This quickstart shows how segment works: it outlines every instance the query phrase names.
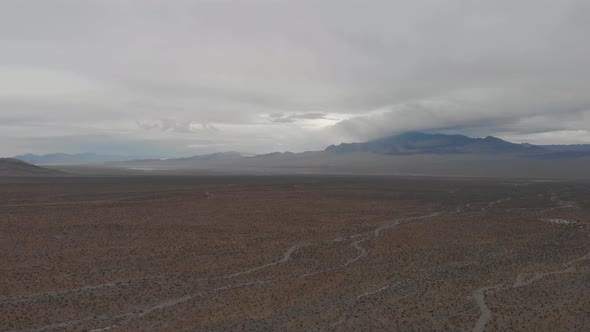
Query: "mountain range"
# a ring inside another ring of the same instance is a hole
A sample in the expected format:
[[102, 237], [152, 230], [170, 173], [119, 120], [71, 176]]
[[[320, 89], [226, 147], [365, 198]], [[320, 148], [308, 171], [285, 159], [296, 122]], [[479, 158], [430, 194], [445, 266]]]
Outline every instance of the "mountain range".
[[[56, 153], [40, 155], [30, 154], [17, 155], [14, 158], [31, 164], [40, 165], [93, 164], [99, 164], [111, 162], [123, 162], [127, 161], [140, 162], [151, 162], [165, 160], [162, 158], [145, 158], [130, 156], [104, 155], [93, 153], [80, 153], [76, 154]], [[166, 160], [176, 160], [180, 161], [184, 160], [188, 161], [207, 160], [225, 160], [238, 159], [247, 156], [247, 155], [231, 151], [229, 152], [222, 152], [203, 155], [197, 155], [189, 157], [175, 158], [166, 158]]]
[[[561, 158], [590, 156], [590, 145], [534, 145], [526, 143], [520, 144], [513, 143], [491, 136], [483, 138], [473, 138], [461, 135], [430, 134], [418, 132], [409, 132], [403, 134], [386, 137], [360, 143], [344, 143], [327, 147], [325, 152], [340, 153], [367, 152], [386, 155], [452, 154], [490, 154], [494, 155], [511, 154], [543, 158]], [[247, 157], [264, 157], [281, 155], [280, 151], [259, 155], [250, 155], [233, 151], [177, 158], [152, 158], [148, 159], [128, 156], [102, 155], [94, 153], [83, 153], [75, 154], [57, 153], [41, 155], [30, 154], [18, 155], [13, 158], [39, 165], [76, 164], [93, 164], [109, 162], [137, 162], [186, 161], [235, 160]], [[294, 153], [284, 152], [288, 154]]]
[[122, 161], [114, 161], [86, 167], [80, 167], [73, 165], [56, 166], [51, 168], [79, 174], [94, 174], [98, 172], [105, 174], [114, 174], [121, 172], [128, 174], [360, 174], [495, 177], [552, 178], [590, 178], [590, 145], [538, 145], [513, 143], [495, 137], [473, 138], [462, 135], [431, 134], [414, 132], [358, 143], [347, 143], [332, 145], [321, 151], [312, 151], [300, 153], [284, 152], [277, 152], [261, 155], [250, 156], [235, 152], [226, 152], [182, 158], [160, 159], [141, 159]]
[[329, 146], [325, 151], [337, 153], [368, 152], [389, 155], [443, 154], [532, 154], [545, 153], [549, 151], [541, 147], [529, 144], [517, 144], [505, 141], [495, 137], [490, 136], [483, 138], [473, 138], [462, 135], [429, 134], [417, 132], [412, 132], [404, 134], [382, 138], [362, 143], [347, 143]]

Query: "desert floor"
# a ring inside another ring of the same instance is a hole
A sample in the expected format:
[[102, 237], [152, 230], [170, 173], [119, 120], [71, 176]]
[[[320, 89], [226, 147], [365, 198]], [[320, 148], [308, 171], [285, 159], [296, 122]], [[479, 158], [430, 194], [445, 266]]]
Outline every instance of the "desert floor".
[[0, 178], [0, 331], [185, 331], [527, 331], [590, 331], [590, 183], [517, 180], [335, 176], [183, 177], [151, 177], [57, 178]]

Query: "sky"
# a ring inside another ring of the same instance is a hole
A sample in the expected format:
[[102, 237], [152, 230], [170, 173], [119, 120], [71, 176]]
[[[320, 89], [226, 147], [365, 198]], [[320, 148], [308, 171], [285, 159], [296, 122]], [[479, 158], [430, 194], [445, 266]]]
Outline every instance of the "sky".
[[540, 144], [590, 143], [590, 0], [235, 0], [85, 0], [1, 0], [0, 5], [0, 157], [24, 153], [81, 152], [142, 156], [182, 156], [225, 151], [252, 153], [318, 150], [335, 143], [363, 141], [409, 131], [459, 133], [477, 137], [492, 135], [513, 141]]

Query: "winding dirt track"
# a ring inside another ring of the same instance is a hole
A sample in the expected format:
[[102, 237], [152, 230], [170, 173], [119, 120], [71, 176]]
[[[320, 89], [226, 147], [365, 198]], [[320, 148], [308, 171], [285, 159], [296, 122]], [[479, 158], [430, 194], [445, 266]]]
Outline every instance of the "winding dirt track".
[[305, 243], [297, 244], [290, 247], [284, 252], [282, 258], [274, 262], [273, 262], [255, 267], [242, 271], [240, 271], [230, 275], [218, 278], [219, 279], [230, 279], [255, 272], [274, 266], [284, 263], [290, 260], [293, 253], [294, 253], [301, 248], [310, 244]]
[[487, 323], [492, 316], [492, 311], [487, 305], [485, 301], [485, 293], [489, 290], [493, 290], [501, 288], [504, 285], [500, 284], [495, 286], [489, 287], [484, 287], [477, 290], [476, 291], [474, 296], [477, 304], [481, 311], [481, 315], [478, 319], [474, 327], [474, 331], [479, 332], [483, 331]]
[[389, 289], [394, 288], [398, 285], [402, 283], [402, 281], [391, 285], [387, 285], [383, 286], [376, 290], [368, 292], [363, 293], [357, 296], [353, 299], [350, 302], [344, 310], [342, 317], [337, 321], [329, 325], [332, 328], [337, 327], [345, 322], [351, 317], [353, 309], [358, 302], [365, 298], [370, 297], [385, 291]]

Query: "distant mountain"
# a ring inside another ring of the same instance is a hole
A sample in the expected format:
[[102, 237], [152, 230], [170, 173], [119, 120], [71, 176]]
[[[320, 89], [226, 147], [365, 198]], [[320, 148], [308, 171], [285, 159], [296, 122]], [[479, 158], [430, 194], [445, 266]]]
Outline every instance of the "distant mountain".
[[251, 157], [254, 158], [271, 158], [278, 157], [291, 156], [296, 155], [295, 153], [287, 151], [288, 152], [274, 152], [265, 154], [261, 154], [253, 156]]
[[[96, 170], [86, 169], [83, 174], [105, 174], [98, 168], [102, 167], [111, 174], [136, 174], [172, 175], [177, 174], [356, 174], [389, 175], [487, 177], [551, 179], [589, 179], [590, 157], [586, 151], [580, 151], [580, 146], [571, 152], [564, 148], [548, 148], [527, 144], [516, 144], [493, 137], [473, 138], [461, 135], [453, 135], [414, 133], [408, 133], [360, 143], [333, 145], [322, 151], [310, 151], [301, 153], [277, 152], [253, 156], [247, 156], [234, 152], [229, 152], [195, 156], [186, 158], [139, 160], [109, 163], [98, 166]], [[59, 168], [72, 173], [80, 172], [74, 168], [59, 165]]]
[[217, 160], [225, 160], [240, 159], [246, 156], [241, 153], [233, 151], [228, 152], [224, 152], [202, 155], [197, 155], [189, 157], [169, 159], [167, 160], [186, 161], [194, 161]]
[[112, 161], [121, 161], [135, 159], [138, 157], [131, 157], [108, 155], [101, 155], [94, 153], [81, 153], [77, 154], [55, 153], [52, 154], [39, 155], [31, 154], [27, 154], [15, 156], [14, 158], [33, 164], [40, 165], [74, 164], [85, 164], [102, 163]]
[[0, 176], [5, 177], [17, 177], [24, 176], [22, 177], [35, 176], [64, 176], [68, 174], [60, 171], [44, 168], [24, 162], [20, 160], [12, 158], [0, 158]]
[[389, 155], [445, 154], [539, 154], [549, 152], [541, 147], [528, 144], [517, 144], [505, 141], [495, 137], [489, 136], [485, 138], [472, 138], [462, 135], [429, 134], [416, 132], [407, 133], [378, 139], [363, 143], [345, 143], [338, 145], [331, 145], [324, 151], [336, 153], [368, 152]]
[[300, 153], [280, 152], [250, 156], [235, 152], [225, 152], [181, 158], [163, 159], [148, 159], [113, 162], [88, 166], [63, 165], [51, 167], [71, 173], [103, 175], [108, 174], [151, 174], [158, 175], [191, 174], [355, 174], [390, 175], [528, 178], [543, 179], [590, 179], [590, 151], [584, 146], [538, 146], [530, 144], [515, 144], [495, 137], [473, 138], [462, 135], [429, 134], [412, 132], [378, 139], [369, 142], [333, 145], [322, 151], [309, 151]]
[[184, 162], [207, 161], [237, 160], [249, 156], [238, 152], [230, 151], [228, 152], [223, 152], [201, 155], [196, 155], [188, 157], [175, 158], [155, 159], [139, 159], [127, 160], [119, 162], [113, 162], [116, 164], [133, 164], [140, 163], [163, 164], [167, 164], [179, 162], [184, 163]]

